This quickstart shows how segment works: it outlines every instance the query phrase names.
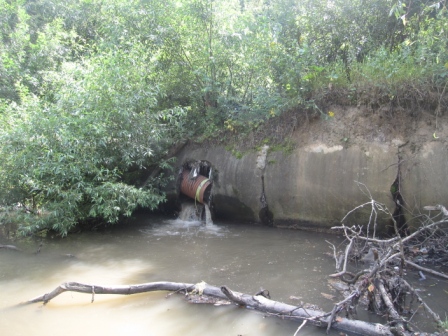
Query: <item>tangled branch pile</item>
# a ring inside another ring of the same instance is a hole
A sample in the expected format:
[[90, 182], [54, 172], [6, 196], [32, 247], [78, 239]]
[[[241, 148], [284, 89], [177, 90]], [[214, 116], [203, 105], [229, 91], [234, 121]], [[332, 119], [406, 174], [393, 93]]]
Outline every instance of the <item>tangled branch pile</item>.
[[[447, 261], [448, 232], [446, 226], [448, 222], [448, 210], [442, 205], [424, 207], [428, 211], [437, 211], [435, 216], [426, 215], [422, 216], [421, 226], [414, 232], [406, 235], [401, 231], [392, 215], [383, 204], [377, 202], [371, 198], [370, 202], [364, 204], [351, 211], [342, 221], [342, 226], [333, 227], [334, 230], [342, 230], [348, 242], [344, 252], [338, 252], [335, 246], [331, 244], [338, 272], [329, 276], [341, 280], [349, 286], [345, 292], [345, 299], [334, 306], [331, 321], [338, 313], [345, 312], [348, 317], [356, 317], [356, 309], [361, 301], [364, 301], [370, 311], [387, 317], [392, 332], [396, 335], [405, 335], [412, 331], [412, 325], [411, 321], [419, 308], [423, 307], [428, 315], [433, 319], [438, 327], [442, 327], [443, 323], [438, 315], [431, 309], [408, 281], [404, 277], [406, 267], [416, 268], [422, 280], [425, 279], [425, 272], [448, 280], [448, 274], [418, 265], [430, 256], [435, 264], [444, 267], [443, 263]], [[366, 227], [358, 226], [347, 227], [343, 222], [352, 211], [369, 204], [371, 205], [371, 220]], [[379, 211], [390, 215], [394, 226], [395, 234], [392, 238], [382, 239], [376, 236], [376, 218]], [[353, 272], [349, 270], [353, 261], [359, 261], [364, 263], [365, 269]]]

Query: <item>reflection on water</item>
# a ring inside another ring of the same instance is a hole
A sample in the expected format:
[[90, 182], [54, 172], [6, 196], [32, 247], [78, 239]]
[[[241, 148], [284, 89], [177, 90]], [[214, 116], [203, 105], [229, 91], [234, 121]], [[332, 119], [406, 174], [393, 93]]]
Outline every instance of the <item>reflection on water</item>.
[[[293, 335], [299, 324], [231, 306], [217, 307], [187, 304], [179, 294], [167, 297], [165, 292], [149, 293], [129, 296], [97, 295], [93, 304], [90, 295], [75, 293], [63, 293], [44, 307], [40, 304], [16, 307], [17, 304], [52, 290], [58, 285], [67, 281], [74, 281], [102, 285], [130, 284], [157, 281], [174, 281], [196, 283], [203, 280], [217, 286], [226, 285], [237, 291], [253, 294], [262, 288], [268, 289], [273, 299], [292, 304], [302, 301], [316, 304], [326, 311], [331, 310], [334, 303], [321, 294], [335, 294], [327, 285], [327, 275], [334, 272], [334, 261], [323, 253], [330, 251], [325, 239], [337, 244], [341, 241], [338, 237], [312, 233], [253, 226], [216, 224], [206, 225], [195, 222], [141, 218], [126, 226], [113, 227], [108, 231], [73, 235], [64, 239], [46, 238], [40, 254], [34, 255], [38, 242], [19, 243], [22, 252], [0, 250], [0, 335], [14, 336], [23, 335], [169, 335]], [[300, 335], [323, 335], [323, 330], [310, 327], [301, 330]]]

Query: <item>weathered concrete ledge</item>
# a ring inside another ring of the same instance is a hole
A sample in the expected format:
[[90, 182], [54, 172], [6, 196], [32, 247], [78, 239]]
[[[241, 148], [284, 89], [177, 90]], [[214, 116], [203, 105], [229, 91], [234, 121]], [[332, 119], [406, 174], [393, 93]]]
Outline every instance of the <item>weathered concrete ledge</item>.
[[[399, 188], [405, 202], [405, 214], [408, 219], [422, 211], [423, 205], [448, 204], [448, 151], [442, 142], [429, 142], [417, 152], [410, 150], [403, 141], [394, 140], [387, 143], [375, 142], [361, 146], [353, 145], [347, 148], [340, 145], [330, 146], [322, 142], [317, 142], [296, 148], [292, 153], [271, 152], [265, 147], [259, 152], [248, 153], [241, 158], [237, 158], [223, 147], [209, 148], [193, 144], [186, 146], [177, 156], [179, 165], [187, 159], [206, 160], [212, 163], [217, 172], [218, 177], [213, 188], [215, 212], [217, 218], [255, 222], [262, 222], [263, 194], [273, 219], [272, 225], [304, 228], [327, 229], [340, 222], [349, 211], [361, 204], [369, 202], [370, 196], [377, 201], [383, 203], [392, 213], [396, 207], [391, 191], [392, 184], [399, 178]], [[348, 223], [366, 225], [371, 214], [371, 206], [366, 206], [349, 217]], [[390, 217], [379, 211], [378, 222], [383, 228], [390, 223]], [[264, 191], [262, 178], [264, 176]]]

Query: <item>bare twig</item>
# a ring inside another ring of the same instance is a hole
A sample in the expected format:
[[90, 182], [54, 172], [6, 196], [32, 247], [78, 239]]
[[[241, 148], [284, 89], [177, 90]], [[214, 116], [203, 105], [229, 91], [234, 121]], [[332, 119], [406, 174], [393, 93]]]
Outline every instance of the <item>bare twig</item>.
[[364, 203], [356, 207], [348, 212], [341, 221], [342, 224], [350, 214], [361, 208], [362, 208], [367, 205], [372, 204], [372, 201], [370, 201], [365, 203]]
[[298, 328], [294, 334], [294, 336], [297, 336], [299, 332], [302, 328], [306, 324], [308, 320], [304, 320], [300, 326]]
[[340, 269], [341, 264], [339, 259], [337, 255], [337, 251], [335, 245], [330, 242], [326, 240], [325, 240], [330, 246], [331, 244], [331, 246], [333, 250], [333, 256], [335, 260], [335, 267], [338, 272]]
[[344, 262], [342, 271], [339, 272], [335, 274], [330, 275], [330, 277], [337, 277], [341, 276], [347, 272], [347, 268], [348, 256], [352, 247], [353, 242], [353, 238], [348, 237], [347, 233], [346, 236], [350, 243], [347, 246], [346, 245]]
[[[360, 235], [357, 235], [357, 239], [369, 242], [376, 243], [387, 244], [398, 240], [398, 237], [393, 237], [389, 239], [381, 239], [371, 238]], [[356, 235], [359, 231], [355, 231], [355, 227], [348, 227], [343, 224], [344, 225], [340, 226], [331, 227], [332, 230], [347, 230]]]

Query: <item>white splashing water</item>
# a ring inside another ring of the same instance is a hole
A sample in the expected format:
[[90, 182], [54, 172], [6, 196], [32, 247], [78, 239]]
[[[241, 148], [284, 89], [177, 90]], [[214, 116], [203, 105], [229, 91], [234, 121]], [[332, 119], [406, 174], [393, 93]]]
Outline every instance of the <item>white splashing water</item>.
[[212, 226], [213, 222], [210, 210], [208, 204], [190, 203], [182, 203], [181, 210], [178, 219], [182, 221], [189, 222], [201, 222], [203, 217], [205, 211], [205, 222], [206, 226]]
[[201, 204], [189, 203], [182, 203], [181, 207], [181, 211], [179, 215], [179, 220], [180, 220], [188, 222], [194, 222], [201, 221], [202, 213], [202, 206]]

